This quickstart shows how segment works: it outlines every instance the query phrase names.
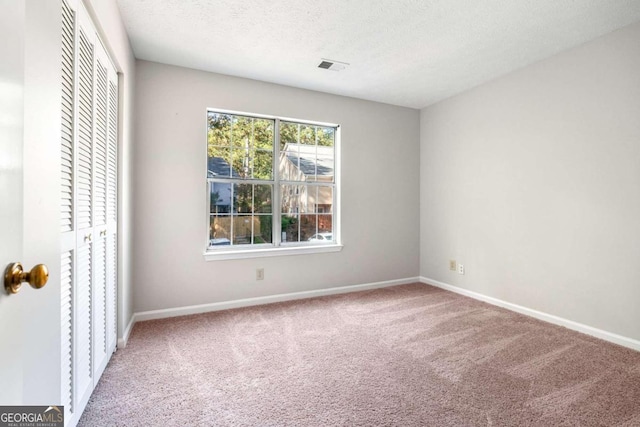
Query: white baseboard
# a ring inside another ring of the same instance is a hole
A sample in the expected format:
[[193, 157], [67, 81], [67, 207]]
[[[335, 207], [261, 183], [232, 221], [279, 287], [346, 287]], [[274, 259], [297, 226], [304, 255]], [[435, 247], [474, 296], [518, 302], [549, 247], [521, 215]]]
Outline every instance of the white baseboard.
[[409, 278], [355, 285], [290, 293], [221, 302], [165, 309], [140, 312], [135, 313], [132, 320], [134, 322], [202, 313], [244, 307], [287, 301], [301, 299], [345, 293], [374, 289], [418, 282], [420, 281], [418, 277], [413, 277]]
[[117, 344], [117, 348], [125, 348], [132, 330], [135, 323], [135, 313], [131, 318], [129, 323], [126, 328], [122, 337], [118, 339]]
[[561, 326], [617, 344], [640, 352], [640, 341], [596, 328], [546, 313], [501, 300], [432, 279], [420, 276], [420, 282], [440, 288], [497, 306], [544, 321]]

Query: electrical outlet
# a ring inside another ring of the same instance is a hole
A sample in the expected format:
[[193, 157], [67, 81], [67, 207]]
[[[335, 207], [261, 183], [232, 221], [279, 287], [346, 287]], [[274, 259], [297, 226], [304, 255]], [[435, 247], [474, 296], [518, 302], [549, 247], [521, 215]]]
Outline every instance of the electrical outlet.
[[264, 280], [264, 268], [259, 268], [257, 269], [256, 270], [256, 280]]
[[450, 260], [449, 263], [449, 269], [452, 271], [456, 271], [457, 269], [457, 262], [454, 260]]
[[460, 275], [464, 275], [465, 273], [464, 265], [460, 264], [458, 264], [458, 272]]

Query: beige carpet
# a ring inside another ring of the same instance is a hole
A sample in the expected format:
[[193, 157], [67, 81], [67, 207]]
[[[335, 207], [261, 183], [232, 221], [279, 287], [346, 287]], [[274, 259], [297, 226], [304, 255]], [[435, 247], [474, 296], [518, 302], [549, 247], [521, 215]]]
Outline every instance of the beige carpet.
[[88, 405], [79, 425], [89, 426], [549, 426], [640, 426], [640, 353], [426, 285], [414, 284], [370, 291], [139, 323], [135, 327], [127, 347], [114, 355]]

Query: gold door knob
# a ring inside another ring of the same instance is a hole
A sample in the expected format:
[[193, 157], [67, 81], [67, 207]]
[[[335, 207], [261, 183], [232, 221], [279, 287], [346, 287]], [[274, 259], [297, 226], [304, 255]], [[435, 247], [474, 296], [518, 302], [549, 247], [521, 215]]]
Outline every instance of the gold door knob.
[[44, 264], [39, 264], [35, 266], [28, 272], [24, 272], [21, 262], [8, 265], [5, 271], [4, 280], [5, 289], [8, 294], [14, 294], [19, 291], [23, 282], [27, 282], [35, 289], [39, 289], [45, 286], [47, 282], [49, 274], [48, 269]]

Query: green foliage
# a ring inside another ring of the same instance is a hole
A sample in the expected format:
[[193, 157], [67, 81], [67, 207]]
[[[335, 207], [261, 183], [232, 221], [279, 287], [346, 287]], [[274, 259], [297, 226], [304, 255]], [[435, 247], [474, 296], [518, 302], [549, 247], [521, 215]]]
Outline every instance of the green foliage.
[[[271, 180], [273, 176], [274, 161], [273, 157], [274, 129], [274, 120], [210, 112], [208, 116], [208, 157], [222, 157], [242, 179], [252, 179]], [[324, 127], [291, 122], [280, 121], [280, 138], [281, 150], [288, 143], [297, 143], [309, 145], [333, 146], [335, 137], [335, 129], [330, 127]]]
[[335, 129], [330, 127], [324, 127], [309, 125], [299, 123], [280, 121], [280, 148], [283, 149], [286, 143], [298, 143], [308, 145], [315, 145], [317, 140], [317, 145], [324, 146], [333, 146], [335, 135]]
[[273, 156], [274, 124], [273, 120], [214, 113], [209, 113], [208, 120], [208, 157], [222, 157], [241, 178], [270, 180], [273, 176]]
[[260, 224], [260, 235], [254, 237], [254, 243], [262, 243], [271, 242], [272, 238], [272, 216], [259, 216]]
[[286, 216], [284, 214], [281, 218], [281, 231], [286, 232], [287, 234], [287, 241], [298, 241], [298, 226], [297, 228], [298, 219], [293, 216]]
[[234, 212], [241, 213], [251, 213], [253, 204], [252, 184], [234, 184], [234, 195], [235, 193], [234, 202]]
[[233, 192], [234, 196], [233, 205], [233, 212], [240, 213], [272, 213], [272, 185], [267, 184], [263, 185], [257, 184], [234, 184], [234, 188]]
[[281, 219], [281, 229], [284, 231], [295, 225], [297, 221], [296, 217], [289, 216], [285, 216], [283, 215]]

